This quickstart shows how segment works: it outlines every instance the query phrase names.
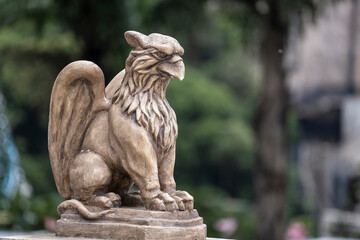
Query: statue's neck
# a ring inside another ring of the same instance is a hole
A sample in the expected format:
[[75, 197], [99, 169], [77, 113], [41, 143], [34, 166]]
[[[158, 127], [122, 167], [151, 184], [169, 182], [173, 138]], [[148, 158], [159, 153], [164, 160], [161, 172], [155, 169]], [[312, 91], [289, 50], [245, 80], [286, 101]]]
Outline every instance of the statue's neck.
[[166, 77], [163, 77], [159, 75], [142, 74], [134, 73], [126, 73], [124, 77], [121, 88], [123, 88], [127, 87], [129, 90], [131, 95], [134, 95], [142, 93], [142, 94], [146, 93], [150, 94], [154, 97], [160, 98], [160, 99], [164, 100], [166, 96], [166, 90], [171, 78]]

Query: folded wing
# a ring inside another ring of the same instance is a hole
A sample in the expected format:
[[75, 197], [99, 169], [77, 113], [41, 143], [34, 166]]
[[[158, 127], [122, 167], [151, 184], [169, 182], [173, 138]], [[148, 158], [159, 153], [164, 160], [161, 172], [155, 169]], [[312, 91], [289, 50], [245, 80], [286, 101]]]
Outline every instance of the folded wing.
[[66, 66], [59, 74], [55, 81], [52, 91], [50, 103], [50, 107], [48, 133], [48, 145], [51, 164], [57, 188], [61, 196], [66, 199], [71, 198], [71, 190], [69, 186], [69, 169], [73, 160], [81, 150], [81, 145], [86, 131], [91, 121], [96, 115], [97, 112], [107, 110], [112, 102], [106, 99], [104, 91], [104, 78], [103, 73], [97, 65], [88, 61], [76, 61]]

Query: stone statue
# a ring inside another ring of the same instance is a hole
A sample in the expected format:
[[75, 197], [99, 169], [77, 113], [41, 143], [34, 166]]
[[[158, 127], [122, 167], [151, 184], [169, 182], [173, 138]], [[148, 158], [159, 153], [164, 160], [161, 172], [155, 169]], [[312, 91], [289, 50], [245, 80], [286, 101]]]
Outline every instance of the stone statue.
[[[57, 188], [60, 194], [66, 200], [57, 207], [60, 216], [70, 209], [76, 209], [82, 218], [95, 220], [116, 213], [115, 207], [124, 206], [139, 206], [143, 204], [147, 210], [164, 211], [170, 212], [193, 211], [193, 197], [185, 191], [178, 191], [173, 176], [176, 140], [178, 133], [176, 115], [166, 99], [166, 89], [172, 77], [183, 81], [185, 69], [181, 56], [185, 53], [178, 41], [171, 37], [156, 33], [147, 36], [136, 31], [126, 31], [125, 38], [132, 49], [126, 61], [125, 69], [115, 76], [105, 89], [103, 72], [97, 65], [88, 61], [77, 61], [69, 64], [60, 72], [53, 86], [50, 105], [48, 144], [51, 164]], [[129, 192], [135, 182], [140, 191]]]

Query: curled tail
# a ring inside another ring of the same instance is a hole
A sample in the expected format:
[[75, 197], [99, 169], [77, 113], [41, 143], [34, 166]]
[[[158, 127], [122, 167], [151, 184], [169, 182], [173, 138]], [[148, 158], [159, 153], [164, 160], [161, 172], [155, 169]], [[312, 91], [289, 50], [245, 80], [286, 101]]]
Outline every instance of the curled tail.
[[73, 199], [69, 200], [67, 200], [63, 202], [58, 206], [57, 211], [59, 216], [61, 216], [64, 212], [70, 208], [76, 209], [82, 217], [83, 217], [90, 220], [94, 220], [98, 219], [103, 216], [114, 212], [116, 210], [111, 209], [98, 212], [91, 212], [86, 208], [84, 204], [77, 200]]

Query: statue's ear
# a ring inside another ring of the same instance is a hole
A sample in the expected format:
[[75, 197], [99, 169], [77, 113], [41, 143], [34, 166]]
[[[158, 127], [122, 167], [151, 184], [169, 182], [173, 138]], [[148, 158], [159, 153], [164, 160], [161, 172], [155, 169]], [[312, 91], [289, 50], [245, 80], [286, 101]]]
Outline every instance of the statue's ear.
[[125, 38], [128, 44], [134, 49], [142, 48], [146, 48], [148, 40], [148, 36], [145, 35], [141, 33], [134, 31], [128, 31], [124, 33], [125, 37]]

